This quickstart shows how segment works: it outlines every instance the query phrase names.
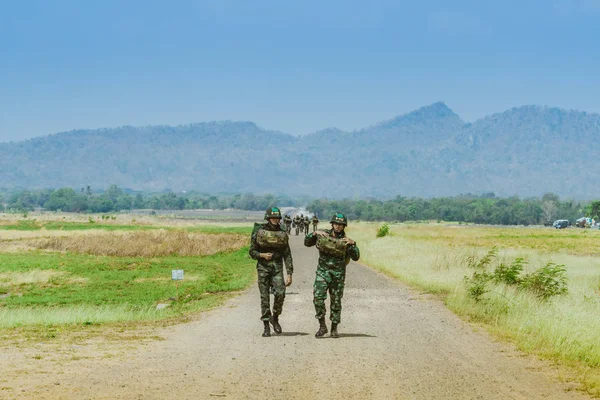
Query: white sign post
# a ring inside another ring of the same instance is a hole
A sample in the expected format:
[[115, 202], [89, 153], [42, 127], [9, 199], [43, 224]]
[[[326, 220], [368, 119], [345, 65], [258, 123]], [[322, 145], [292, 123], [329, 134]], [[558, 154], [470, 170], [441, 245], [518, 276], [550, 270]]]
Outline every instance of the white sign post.
[[176, 299], [178, 299], [179, 295], [179, 281], [182, 281], [184, 278], [184, 270], [172, 270], [172, 281], [173, 279], [176, 283]]

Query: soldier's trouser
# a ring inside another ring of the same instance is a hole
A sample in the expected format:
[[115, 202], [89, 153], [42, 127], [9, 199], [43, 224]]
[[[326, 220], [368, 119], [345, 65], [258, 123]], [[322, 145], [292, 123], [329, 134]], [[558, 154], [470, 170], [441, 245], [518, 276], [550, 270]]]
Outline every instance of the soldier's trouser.
[[329, 291], [330, 299], [330, 318], [333, 323], [341, 323], [341, 317], [342, 306], [341, 302], [343, 296], [346, 268], [340, 269], [327, 269], [319, 266], [316, 272], [316, 276], [314, 284], [314, 296], [313, 300], [316, 313], [316, 318], [319, 319], [326, 317], [326, 310], [325, 301]]
[[270, 299], [270, 289], [272, 286], [272, 291], [274, 295], [273, 310], [273, 315], [277, 315], [281, 314], [286, 291], [283, 274], [283, 270], [282, 266], [277, 267], [272, 265], [266, 266], [258, 263], [257, 268], [258, 280], [261, 302], [261, 320], [267, 321], [271, 318]]
[[313, 225], [313, 231], [314, 233], [317, 229], [317, 225], [315, 222]]

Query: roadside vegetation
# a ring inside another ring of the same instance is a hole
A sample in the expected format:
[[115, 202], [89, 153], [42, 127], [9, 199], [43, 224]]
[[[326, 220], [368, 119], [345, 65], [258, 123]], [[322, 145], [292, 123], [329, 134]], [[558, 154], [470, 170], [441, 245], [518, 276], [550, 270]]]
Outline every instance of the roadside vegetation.
[[[155, 225], [150, 225], [148, 220], [137, 226], [120, 218], [106, 224], [72, 221], [0, 220], [0, 337], [9, 337], [17, 332], [24, 332], [33, 339], [45, 337], [51, 332], [71, 333], [98, 326], [119, 324], [132, 331], [141, 326], [166, 321], [180, 321], [190, 318], [194, 313], [220, 304], [234, 292], [245, 289], [255, 278], [254, 265], [247, 255], [248, 236], [252, 228], [244, 225], [226, 224], [191, 225], [154, 220]], [[171, 270], [184, 269], [184, 280], [176, 282], [171, 280]]]
[[349, 236], [358, 241], [361, 249], [361, 261], [421, 290], [440, 296], [451, 310], [470, 321], [482, 324], [491, 332], [514, 343], [522, 350], [554, 361], [565, 378], [580, 380], [583, 390], [600, 397], [600, 257], [600, 231], [594, 230], [535, 228], [500, 228], [434, 224], [388, 224], [389, 232], [381, 237], [381, 224], [358, 223], [350, 226]]

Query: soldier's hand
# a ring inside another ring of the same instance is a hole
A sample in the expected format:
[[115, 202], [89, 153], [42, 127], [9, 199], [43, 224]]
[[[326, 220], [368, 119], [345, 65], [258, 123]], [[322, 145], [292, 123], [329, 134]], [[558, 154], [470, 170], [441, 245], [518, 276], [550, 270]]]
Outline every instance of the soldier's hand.
[[327, 234], [325, 232], [317, 230], [318, 231], [314, 231], [313, 234], [317, 236], [327, 236]]
[[272, 259], [273, 253], [261, 253], [261, 257], [266, 260], [268, 261]]
[[356, 244], [357, 243], [349, 238], [344, 238], [344, 240], [347, 244], [351, 246]]
[[287, 277], [286, 283], [286, 287], [290, 286], [292, 283], [292, 277], [293, 276], [289, 275]]

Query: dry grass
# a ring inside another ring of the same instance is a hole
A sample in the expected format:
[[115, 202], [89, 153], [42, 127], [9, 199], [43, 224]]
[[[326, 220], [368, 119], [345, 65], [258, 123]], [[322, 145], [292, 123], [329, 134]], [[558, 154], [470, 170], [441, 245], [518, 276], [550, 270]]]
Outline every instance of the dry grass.
[[[583, 229], [573, 228], [558, 230], [550, 228], [524, 227], [494, 227], [455, 225], [429, 224], [402, 224], [390, 226], [393, 233], [410, 240], [424, 242], [434, 245], [439, 244], [456, 248], [474, 247], [488, 249], [495, 246], [502, 249], [511, 249], [532, 250], [553, 253], [563, 253], [581, 256], [595, 256], [600, 255], [600, 248], [597, 244], [600, 240], [600, 229]], [[381, 224], [363, 224], [370, 229], [375, 229]]]
[[[583, 390], [600, 397], [600, 300], [600, 260], [593, 255], [599, 254], [598, 240], [600, 236], [598, 230], [571, 229], [563, 230], [520, 227], [511, 228], [468, 226], [445, 226], [437, 224], [390, 225], [393, 236], [376, 238], [377, 229], [381, 224], [352, 224], [348, 235], [358, 242], [361, 252], [361, 261], [428, 292], [442, 294], [450, 309], [465, 318], [482, 323], [492, 332], [515, 343], [520, 349], [553, 360], [559, 365], [573, 368], [574, 374], [585, 373], [577, 377]], [[472, 276], [474, 270], [469, 267], [470, 259], [479, 259], [493, 247], [499, 248], [498, 261], [508, 264], [517, 258], [524, 258], [527, 262], [524, 273], [529, 273], [550, 262], [566, 265], [569, 293], [542, 303], [534, 296], [505, 287], [489, 285], [490, 291], [478, 303], [469, 296], [464, 283], [464, 276]]]
[[61, 251], [95, 255], [134, 257], [157, 257], [173, 255], [186, 256], [201, 256], [237, 250], [248, 244], [248, 236], [236, 234], [211, 234], [189, 233], [182, 231], [175, 231], [158, 230], [154, 231], [114, 232], [69, 236], [65, 236], [28, 240], [27, 245], [37, 249]]
[[[22, 214], [14, 214], [0, 213], [0, 226], [12, 225], [18, 222], [27, 221], [34, 221], [40, 224], [51, 222], [84, 223], [89, 223], [90, 218], [95, 222], [104, 225], [125, 225], [148, 226], [160, 226], [178, 228], [191, 228], [201, 226], [235, 227], [248, 226], [249, 221], [219, 220], [185, 219], [172, 217], [168, 215], [160, 215], [154, 216], [124, 213], [107, 213], [112, 217], [108, 219], [102, 219], [102, 214], [89, 214], [58, 212], [29, 212], [27, 218], [24, 218]], [[219, 210], [215, 210], [215, 215], [219, 215]]]
[[105, 231], [100, 229], [80, 231], [72, 230], [73, 231], [51, 230], [42, 229], [38, 230], [33, 230], [29, 231], [25, 230], [0, 230], [0, 241], [11, 241], [23, 239], [28, 239], [44, 237], [67, 236], [81, 235], [92, 234], [96, 234]]
[[106, 231], [99, 229], [78, 231], [78, 230], [69, 231], [40, 229], [42, 230], [28, 231], [10, 230], [4, 231], [0, 230], [0, 252], [7, 253], [18, 253], [34, 249], [37, 247], [32, 246], [32, 241], [29, 239], [38, 239], [42, 238], [47, 239], [52, 238], [72, 236], [78, 236], [97, 235]]

